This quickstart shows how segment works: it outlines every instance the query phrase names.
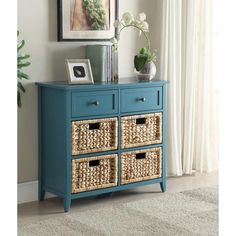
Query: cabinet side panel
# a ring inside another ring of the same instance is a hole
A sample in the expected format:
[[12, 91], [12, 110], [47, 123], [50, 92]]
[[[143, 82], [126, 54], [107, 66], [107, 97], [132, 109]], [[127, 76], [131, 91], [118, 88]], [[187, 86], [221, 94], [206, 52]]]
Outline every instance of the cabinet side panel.
[[163, 159], [162, 166], [163, 172], [162, 170], [163, 176], [163, 187], [165, 190], [166, 186], [166, 163], [167, 159], [166, 154], [166, 147], [167, 149], [166, 142], [166, 137], [167, 131], [166, 133], [167, 125], [167, 85], [165, 85], [167, 84], [163, 85]]
[[66, 91], [50, 89], [51, 88], [42, 88], [41, 95], [41, 175], [42, 187], [46, 190], [63, 197], [66, 193], [68, 188], [67, 183], [67, 166], [69, 158], [67, 154], [67, 148], [68, 132], [66, 124], [67, 124], [67, 95]]

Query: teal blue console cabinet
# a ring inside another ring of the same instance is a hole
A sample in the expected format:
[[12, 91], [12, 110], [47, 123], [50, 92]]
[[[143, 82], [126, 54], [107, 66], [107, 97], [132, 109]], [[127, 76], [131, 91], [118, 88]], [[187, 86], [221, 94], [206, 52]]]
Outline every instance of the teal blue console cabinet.
[[162, 81], [139, 82], [131, 78], [122, 80], [118, 83], [108, 83], [89, 85], [69, 85], [65, 82], [43, 83], [37, 83], [38, 88], [39, 152], [39, 200], [44, 200], [45, 192], [50, 192], [64, 199], [64, 212], [69, 211], [73, 199], [113, 192], [150, 184], [159, 183], [163, 192], [166, 190], [166, 97], [167, 83]]

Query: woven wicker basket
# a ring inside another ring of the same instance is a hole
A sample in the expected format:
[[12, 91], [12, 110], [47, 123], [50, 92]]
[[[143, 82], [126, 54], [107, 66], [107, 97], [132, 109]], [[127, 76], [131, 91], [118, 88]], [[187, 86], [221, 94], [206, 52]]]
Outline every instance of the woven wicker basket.
[[113, 150], [117, 149], [118, 143], [117, 137], [118, 133], [118, 122], [117, 118], [109, 118], [105, 119], [89, 120], [76, 121], [72, 121], [72, 155], [77, 155], [87, 153], [103, 151]]
[[162, 113], [153, 113], [151, 114], [139, 115], [124, 117], [121, 118], [121, 149], [135, 147], [142, 145], [145, 145], [158, 144], [162, 143]]
[[117, 185], [117, 154], [102, 156], [72, 160], [72, 183], [71, 188], [72, 193], [77, 193], [96, 189], [112, 187]]
[[130, 152], [122, 153], [121, 156], [121, 184], [126, 184], [134, 182], [142, 181], [156, 178], [160, 178], [162, 175], [162, 149], [160, 146], [159, 148], [149, 149]]

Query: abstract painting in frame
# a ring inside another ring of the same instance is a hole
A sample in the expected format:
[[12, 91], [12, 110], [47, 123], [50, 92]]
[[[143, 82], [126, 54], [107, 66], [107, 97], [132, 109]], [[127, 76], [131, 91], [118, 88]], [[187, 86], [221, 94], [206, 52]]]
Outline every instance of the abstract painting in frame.
[[115, 34], [115, 29], [113, 25], [114, 21], [118, 16], [118, 0], [58, 0], [58, 41], [107, 41], [113, 38]]

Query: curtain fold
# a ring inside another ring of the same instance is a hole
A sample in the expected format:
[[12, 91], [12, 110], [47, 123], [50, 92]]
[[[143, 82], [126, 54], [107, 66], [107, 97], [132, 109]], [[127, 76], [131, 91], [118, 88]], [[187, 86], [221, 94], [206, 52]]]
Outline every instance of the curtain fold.
[[170, 81], [168, 92], [167, 143], [167, 171], [168, 175], [173, 175], [192, 174], [193, 170], [201, 172], [208, 172], [218, 169], [218, 131], [215, 86], [212, 70], [212, 37], [213, 33], [212, 14], [212, 0], [163, 0], [162, 44], [161, 57], [161, 77], [166, 80]]

